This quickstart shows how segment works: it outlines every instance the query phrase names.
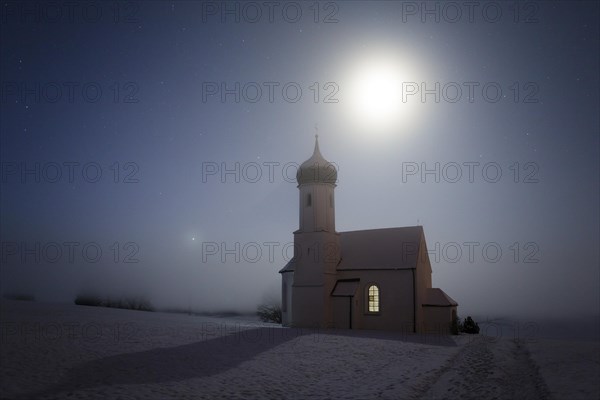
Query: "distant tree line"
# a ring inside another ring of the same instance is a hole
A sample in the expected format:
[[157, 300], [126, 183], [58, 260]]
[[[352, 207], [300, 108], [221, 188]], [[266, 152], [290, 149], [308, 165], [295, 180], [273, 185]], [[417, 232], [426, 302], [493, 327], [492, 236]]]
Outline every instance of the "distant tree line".
[[74, 303], [77, 305], [81, 305], [102, 307], [128, 309], [142, 311], [155, 311], [155, 309], [151, 303], [146, 299], [139, 297], [131, 297], [118, 299], [102, 298], [98, 296], [86, 294], [80, 294], [75, 298]]

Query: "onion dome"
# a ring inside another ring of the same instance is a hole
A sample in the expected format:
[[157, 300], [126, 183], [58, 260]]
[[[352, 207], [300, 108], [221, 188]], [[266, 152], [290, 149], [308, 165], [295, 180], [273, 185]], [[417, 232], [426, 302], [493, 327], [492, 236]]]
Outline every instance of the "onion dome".
[[310, 158], [301, 164], [296, 175], [298, 185], [309, 183], [320, 183], [335, 184], [337, 180], [337, 171], [335, 165], [324, 159], [320, 152], [318, 141], [318, 135], [315, 135], [315, 146], [313, 154]]

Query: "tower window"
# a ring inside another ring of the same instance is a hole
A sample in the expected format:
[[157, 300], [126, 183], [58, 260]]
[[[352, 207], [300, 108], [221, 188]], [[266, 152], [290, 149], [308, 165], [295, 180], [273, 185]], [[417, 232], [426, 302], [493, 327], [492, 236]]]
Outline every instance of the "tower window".
[[372, 313], [376, 313], [379, 312], [380, 299], [379, 298], [379, 289], [377, 285], [370, 285], [368, 288], [368, 312]]
[[310, 192], [307, 196], [307, 198], [306, 203], [307, 207], [311, 207], [312, 205], [312, 198]]
[[332, 207], [333, 207], [333, 195], [330, 195], [329, 198], [329, 206]]

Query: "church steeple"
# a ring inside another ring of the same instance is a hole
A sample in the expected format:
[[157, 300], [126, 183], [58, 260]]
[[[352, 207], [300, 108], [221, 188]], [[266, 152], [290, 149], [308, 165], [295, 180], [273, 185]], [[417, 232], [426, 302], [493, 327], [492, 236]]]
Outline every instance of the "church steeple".
[[291, 321], [292, 325], [325, 327], [332, 325], [332, 304], [328, 299], [335, 285], [336, 279], [336, 268], [340, 259], [340, 235], [335, 230], [335, 212], [334, 193], [337, 177], [337, 170], [334, 165], [325, 159], [320, 151], [318, 138], [316, 135], [313, 155], [300, 166], [297, 176], [299, 195], [299, 229], [294, 232], [293, 274], [285, 272], [283, 286], [291, 292], [291, 296], [283, 296], [290, 301], [292, 307], [284, 315], [286, 321]]
[[317, 154], [322, 157], [321, 153], [320, 152], [318, 140], [318, 133], [315, 133], [315, 145], [313, 153], [313, 157], [316, 153]]
[[311, 157], [300, 165], [296, 177], [299, 186], [308, 183], [326, 183], [335, 185], [337, 178], [337, 170], [334, 165], [325, 159], [322, 155], [320, 151], [318, 139], [318, 133], [315, 136], [315, 144], [313, 153]]
[[320, 231], [335, 232], [335, 224], [334, 191], [337, 179], [337, 170], [334, 165], [323, 157], [320, 151], [318, 137], [316, 133], [314, 150], [312, 156], [307, 160], [301, 164], [297, 172], [297, 179], [300, 196], [300, 224], [299, 231], [306, 232], [313, 232]]

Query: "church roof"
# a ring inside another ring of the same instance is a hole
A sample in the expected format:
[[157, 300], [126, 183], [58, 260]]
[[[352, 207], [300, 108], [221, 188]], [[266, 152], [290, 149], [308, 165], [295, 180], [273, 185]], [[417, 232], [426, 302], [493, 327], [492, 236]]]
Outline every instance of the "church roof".
[[428, 288], [426, 291], [424, 303], [421, 305], [426, 306], [430, 306], [445, 307], [456, 306], [459, 304], [445, 293], [442, 289], [438, 288]]
[[291, 272], [295, 271], [295, 267], [296, 263], [294, 258], [293, 258], [278, 272], [281, 273], [287, 272]]
[[296, 177], [298, 184], [311, 183], [324, 183], [335, 184], [337, 180], [337, 171], [334, 165], [328, 161], [321, 155], [318, 142], [318, 135], [315, 138], [315, 145], [313, 155], [307, 160], [301, 164], [297, 171]]
[[390, 228], [344, 232], [340, 232], [341, 248], [341, 259], [336, 270], [392, 269], [413, 269], [417, 267], [418, 258], [423, 231], [422, 226]]

